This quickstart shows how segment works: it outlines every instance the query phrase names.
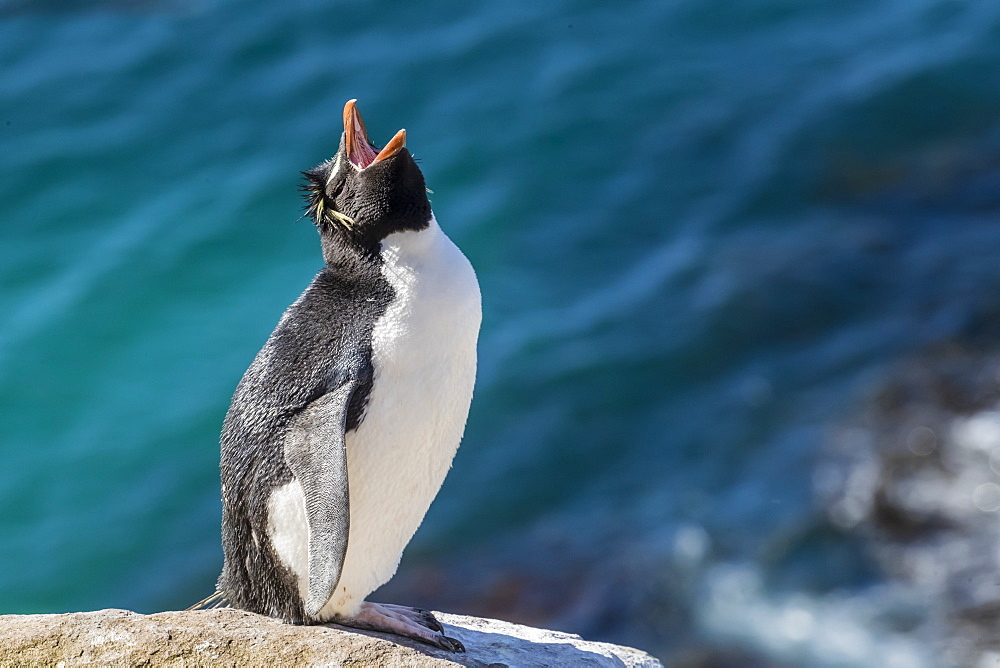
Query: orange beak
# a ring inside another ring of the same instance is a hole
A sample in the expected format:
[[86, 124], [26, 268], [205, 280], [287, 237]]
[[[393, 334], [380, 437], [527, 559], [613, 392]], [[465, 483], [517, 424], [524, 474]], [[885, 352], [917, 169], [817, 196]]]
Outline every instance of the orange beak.
[[343, 115], [346, 150], [349, 161], [356, 167], [362, 170], [376, 163], [394, 156], [405, 146], [406, 134], [405, 129], [400, 129], [384, 148], [376, 153], [376, 149], [369, 140], [364, 123], [356, 106], [356, 98], [346, 102]]

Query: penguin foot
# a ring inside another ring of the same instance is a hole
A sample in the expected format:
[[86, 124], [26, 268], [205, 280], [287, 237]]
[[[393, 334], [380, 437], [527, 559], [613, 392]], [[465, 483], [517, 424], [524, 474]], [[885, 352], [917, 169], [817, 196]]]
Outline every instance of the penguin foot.
[[334, 624], [355, 628], [389, 633], [415, 639], [452, 652], [466, 652], [463, 644], [456, 639], [445, 636], [441, 625], [429, 611], [397, 605], [365, 602], [355, 617], [338, 617], [332, 620]]
[[415, 622], [433, 631], [443, 633], [444, 629], [431, 612], [423, 609], [391, 604], [378, 604], [383, 608], [402, 615]]

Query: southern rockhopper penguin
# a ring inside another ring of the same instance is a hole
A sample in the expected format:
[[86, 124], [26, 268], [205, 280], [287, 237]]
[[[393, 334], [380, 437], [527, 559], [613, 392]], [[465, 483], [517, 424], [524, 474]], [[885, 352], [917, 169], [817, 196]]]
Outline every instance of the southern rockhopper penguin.
[[371, 143], [353, 99], [344, 108], [344, 130], [336, 156], [304, 174], [308, 212], [318, 229], [325, 266], [283, 316], [239, 383], [224, 422], [221, 440], [224, 564], [215, 601], [296, 623], [332, 623], [408, 636], [452, 651], [464, 651], [459, 641], [446, 637], [433, 615], [420, 609], [366, 602], [366, 597], [393, 576], [403, 552], [444, 480], [463, 433], [473, 391], [481, 307], [478, 283], [470, 263], [440, 228], [432, 212], [422, 174], [405, 145], [405, 131], [401, 129], [381, 151]]

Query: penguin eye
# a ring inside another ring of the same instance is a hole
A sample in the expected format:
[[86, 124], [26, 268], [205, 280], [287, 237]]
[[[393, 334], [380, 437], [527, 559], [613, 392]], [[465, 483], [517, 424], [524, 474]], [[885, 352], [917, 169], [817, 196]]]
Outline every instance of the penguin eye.
[[330, 201], [330, 205], [340, 195], [344, 188], [345, 182], [345, 178], [341, 176], [334, 179], [333, 181], [328, 183], [326, 189], [326, 196]]

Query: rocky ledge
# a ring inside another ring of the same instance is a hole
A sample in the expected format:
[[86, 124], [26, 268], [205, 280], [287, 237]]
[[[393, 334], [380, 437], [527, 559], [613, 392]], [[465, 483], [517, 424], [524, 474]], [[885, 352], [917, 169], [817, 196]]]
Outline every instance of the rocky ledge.
[[658, 661], [637, 649], [586, 641], [575, 635], [528, 627], [495, 620], [435, 613], [449, 636], [459, 639], [468, 650], [463, 654], [454, 654], [413, 641], [371, 632], [350, 631], [333, 626], [291, 626], [274, 619], [239, 610], [225, 609], [141, 615], [130, 611], [113, 609], [90, 612], [38, 615], [0, 615], [0, 665], [217, 666], [270, 665], [380, 667], [468, 666], [496, 668], [530, 666], [571, 666], [662, 667]]

